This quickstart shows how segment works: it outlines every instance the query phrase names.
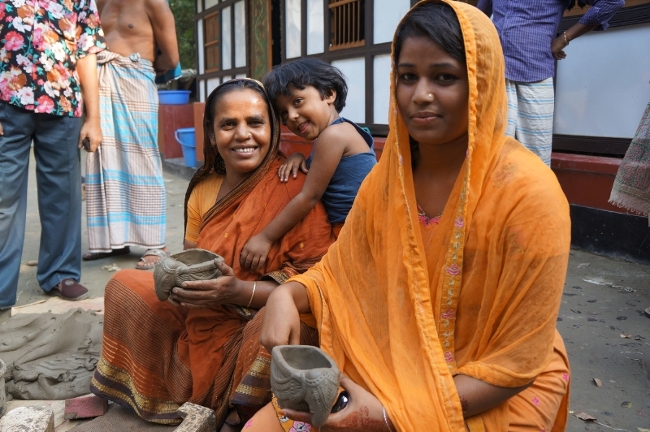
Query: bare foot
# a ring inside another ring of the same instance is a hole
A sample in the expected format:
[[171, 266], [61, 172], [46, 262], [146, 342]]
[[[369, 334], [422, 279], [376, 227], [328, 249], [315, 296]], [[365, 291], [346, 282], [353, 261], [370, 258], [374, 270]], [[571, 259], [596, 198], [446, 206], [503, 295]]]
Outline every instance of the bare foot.
[[136, 269], [144, 270], [148, 270], [153, 269], [156, 263], [164, 256], [168, 255], [166, 247], [162, 249], [148, 249], [143, 255], [136, 266]]

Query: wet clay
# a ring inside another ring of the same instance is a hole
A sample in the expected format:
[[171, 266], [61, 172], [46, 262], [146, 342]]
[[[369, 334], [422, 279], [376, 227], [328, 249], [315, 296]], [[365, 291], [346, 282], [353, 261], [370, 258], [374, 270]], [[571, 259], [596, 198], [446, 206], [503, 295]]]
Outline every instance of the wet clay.
[[6, 408], [6, 402], [5, 383], [4, 374], [5, 376], [6, 368], [5, 364], [0, 358], [0, 419], [4, 415]]
[[102, 343], [103, 315], [80, 309], [74, 309], [64, 314], [41, 313], [37, 314], [19, 314], [11, 318], [0, 327], [0, 356], [6, 364], [5, 383], [7, 394], [15, 399], [38, 400], [60, 400], [77, 397], [88, 393], [90, 381], [100, 355]]
[[215, 279], [221, 275], [221, 271], [218, 268], [218, 263], [223, 262], [223, 258], [215, 253], [201, 249], [188, 249], [184, 251], [173, 255], [161, 258], [156, 264], [154, 270], [154, 282], [156, 294], [159, 300], [164, 301], [168, 298], [172, 289], [176, 286], [181, 286], [183, 282], [197, 280], [204, 280]]
[[323, 351], [316, 347], [305, 345], [283, 345], [274, 347], [272, 351], [271, 374], [271, 387], [281, 407], [312, 413], [312, 424], [317, 427], [322, 426], [326, 421], [337, 398], [340, 380], [340, 372], [335, 362]]

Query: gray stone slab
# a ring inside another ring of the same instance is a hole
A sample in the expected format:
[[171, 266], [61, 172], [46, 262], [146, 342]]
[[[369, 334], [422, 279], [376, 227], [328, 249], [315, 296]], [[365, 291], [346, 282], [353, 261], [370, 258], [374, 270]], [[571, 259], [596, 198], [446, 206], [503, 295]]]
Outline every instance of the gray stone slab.
[[0, 432], [54, 432], [54, 412], [51, 407], [43, 406], [34, 406], [32, 407], [21, 407], [13, 409], [0, 419]]
[[177, 412], [184, 419], [180, 426], [175, 429], [175, 432], [212, 432], [216, 431], [216, 417], [213, 410], [211, 409], [187, 402], [180, 407]]

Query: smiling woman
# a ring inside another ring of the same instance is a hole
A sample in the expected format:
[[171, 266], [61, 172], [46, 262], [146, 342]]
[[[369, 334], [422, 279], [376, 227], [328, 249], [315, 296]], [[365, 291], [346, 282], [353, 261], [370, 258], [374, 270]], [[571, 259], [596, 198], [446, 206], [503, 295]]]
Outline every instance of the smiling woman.
[[[221, 276], [214, 280], [190, 282], [173, 288], [168, 302], [158, 301], [153, 290], [153, 279], [150, 273], [125, 270], [117, 273], [106, 287], [105, 302], [106, 314], [102, 355], [90, 388], [96, 394], [132, 408], [143, 418], [156, 423], [173, 424], [181, 420], [175, 410], [183, 403], [188, 401], [214, 409], [220, 428], [227, 419], [229, 424], [238, 425], [271, 399], [268, 372], [271, 356], [257, 341], [267, 297], [279, 283], [308, 269], [324, 254], [334, 238], [323, 207], [319, 203], [307, 216], [272, 247], [265, 265], [254, 272], [241, 269], [239, 255], [247, 240], [272, 220], [301, 189], [305, 176], [300, 175], [297, 182], [281, 183], [275, 174], [285, 158], [279, 153], [279, 127], [263, 87], [256, 81], [243, 79], [225, 82], [209, 96], [204, 117], [204, 166], [199, 169], [190, 183], [186, 197], [186, 246], [197, 246], [221, 255], [224, 259]], [[296, 343], [317, 344], [316, 332], [305, 325]]]
[[222, 196], [231, 190], [259, 166], [268, 153], [271, 139], [271, 128], [268, 107], [260, 94], [249, 88], [241, 91], [231, 92], [228, 97], [219, 102], [215, 99], [215, 105], [214, 132], [217, 150], [224, 161], [226, 174], [222, 188]]

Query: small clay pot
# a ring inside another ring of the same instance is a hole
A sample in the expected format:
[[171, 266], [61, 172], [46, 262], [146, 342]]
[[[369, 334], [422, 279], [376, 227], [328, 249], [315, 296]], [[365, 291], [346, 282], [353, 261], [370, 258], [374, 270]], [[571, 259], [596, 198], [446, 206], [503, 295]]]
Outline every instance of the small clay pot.
[[272, 348], [271, 374], [270, 380], [272, 389], [281, 408], [286, 408], [312, 413], [312, 425], [319, 427], [325, 423], [337, 398], [340, 380], [340, 372], [335, 362], [323, 351], [316, 347], [305, 345], [282, 345]]
[[0, 358], [0, 418], [5, 414], [6, 404], [5, 380], [6, 367], [4, 362]]
[[165, 301], [169, 296], [173, 287], [178, 286], [187, 281], [215, 279], [222, 275], [217, 264], [224, 261], [222, 257], [210, 251], [199, 249], [188, 249], [182, 252], [161, 258], [156, 264], [154, 268], [154, 282], [156, 294], [160, 301]]

